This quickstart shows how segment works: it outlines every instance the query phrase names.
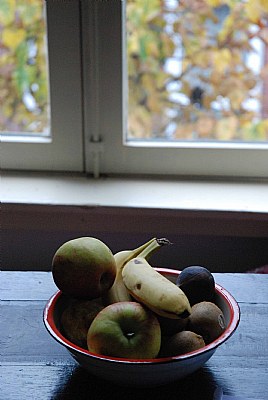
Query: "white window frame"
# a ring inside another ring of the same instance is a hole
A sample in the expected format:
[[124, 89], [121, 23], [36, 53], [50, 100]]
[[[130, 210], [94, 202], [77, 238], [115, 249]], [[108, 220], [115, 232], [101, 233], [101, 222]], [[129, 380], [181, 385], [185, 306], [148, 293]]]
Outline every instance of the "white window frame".
[[[1, 162], [7, 168], [76, 171], [84, 171], [97, 177], [101, 174], [195, 176], [238, 178], [268, 178], [268, 144], [243, 144], [189, 143], [185, 142], [177, 143], [156, 143], [145, 142], [126, 143], [127, 111], [127, 68], [125, 60], [125, 14], [126, 0], [48, 0], [48, 31], [50, 66], [52, 125], [53, 142], [49, 143], [3, 143]], [[81, 32], [79, 27], [81, 21]]]
[[[121, 61], [125, 59], [125, 13], [126, 1], [116, 0], [104, 1], [104, 0], [90, 2], [94, 5], [90, 12], [95, 15], [95, 27], [94, 32], [90, 31], [92, 25], [86, 24], [87, 35], [93, 37], [94, 51], [97, 56], [94, 84], [95, 92], [91, 94], [98, 99], [98, 105], [97, 120], [91, 125], [96, 142], [102, 142], [98, 149], [100, 153], [100, 163], [98, 169], [105, 174], [142, 174], [188, 176], [202, 176], [248, 178], [268, 178], [268, 144], [234, 143], [219, 144], [215, 143], [190, 143], [184, 142], [178, 143], [167, 143], [134, 142], [126, 144], [127, 94], [127, 69], [126, 62]], [[88, 144], [87, 150], [90, 151], [90, 144]]]
[[81, 63], [80, 6], [78, 1], [57, 1], [49, 0], [43, 2], [46, 6], [47, 24], [50, 92], [51, 114], [51, 138], [29, 134], [29, 136], [1, 135], [1, 169], [22, 170], [63, 171], [84, 171], [82, 102]]

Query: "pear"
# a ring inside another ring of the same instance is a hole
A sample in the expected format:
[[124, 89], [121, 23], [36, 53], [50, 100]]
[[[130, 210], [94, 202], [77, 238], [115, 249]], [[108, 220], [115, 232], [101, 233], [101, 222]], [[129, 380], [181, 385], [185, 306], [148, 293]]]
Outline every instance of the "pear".
[[61, 329], [64, 336], [73, 343], [83, 348], [87, 349], [87, 333], [90, 326], [92, 322], [97, 315], [104, 307], [100, 299], [86, 300], [73, 299], [69, 304], [64, 310], [61, 316]]
[[100, 297], [112, 287], [116, 274], [116, 264], [115, 259], [109, 247], [100, 240], [93, 237], [81, 237], [66, 242], [57, 249], [52, 261], [52, 274], [55, 284], [64, 294], [78, 298], [92, 299]]

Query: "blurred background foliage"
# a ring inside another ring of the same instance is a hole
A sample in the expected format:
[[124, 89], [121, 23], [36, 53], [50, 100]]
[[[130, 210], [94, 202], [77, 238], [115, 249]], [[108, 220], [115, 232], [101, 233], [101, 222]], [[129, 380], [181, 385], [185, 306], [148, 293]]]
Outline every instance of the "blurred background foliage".
[[[268, 141], [268, 0], [127, 0], [127, 8], [129, 109], [128, 122], [129, 139], [253, 141]], [[44, 6], [45, 2], [38, 0], [0, 0], [0, 131], [10, 132], [49, 133], [49, 106], [48, 65], [46, 49]]]
[[208, 140], [239, 141], [268, 141], [268, 106], [265, 107], [265, 95], [268, 104], [268, 0], [262, 0], [128, 0], [127, 8], [129, 94], [129, 139], [135, 139]]
[[49, 134], [49, 104], [48, 71], [46, 40], [46, 29], [43, 2], [39, 0], [0, 0], [0, 101], [1, 105], [0, 110], [0, 131], [7, 133], [38, 133]]

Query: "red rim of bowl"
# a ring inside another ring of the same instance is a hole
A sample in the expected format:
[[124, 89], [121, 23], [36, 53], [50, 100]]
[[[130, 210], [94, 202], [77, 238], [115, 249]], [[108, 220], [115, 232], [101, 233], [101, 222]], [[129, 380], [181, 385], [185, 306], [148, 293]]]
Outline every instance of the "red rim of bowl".
[[[240, 309], [238, 304], [234, 297], [224, 288], [220, 284], [215, 283], [216, 292], [222, 296], [226, 302], [230, 311], [230, 321], [224, 332], [215, 340], [202, 348], [185, 354], [171, 357], [148, 359], [133, 359], [114, 357], [105, 356], [93, 353], [74, 344], [64, 337], [56, 326], [53, 316], [56, 304], [62, 293], [60, 290], [53, 294], [45, 306], [43, 316], [43, 320], [46, 328], [52, 337], [72, 352], [77, 352], [86, 356], [100, 360], [111, 362], [129, 363], [138, 364], [157, 364], [183, 360], [191, 358], [212, 350], [216, 350], [217, 347], [228, 339], [235, 331], [240, 321]], [[162, 268], [156, 268], [158, 272], [173, 276], [178, 274], [180, 271], [172, 269]]]

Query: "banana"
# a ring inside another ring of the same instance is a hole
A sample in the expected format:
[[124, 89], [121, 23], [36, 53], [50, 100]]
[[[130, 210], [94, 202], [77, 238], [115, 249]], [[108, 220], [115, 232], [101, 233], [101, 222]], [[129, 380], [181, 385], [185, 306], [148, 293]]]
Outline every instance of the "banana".
[[122, 279], [130, 294], [138, 301], [142, 303], [159, 315], [173, 319], [177, 319], [188, 316], [191, 312], [191, 307], [187, 297], [180, 288], [158, 272], [147, 262], [145, 258], [138, 256], [127, 262], [122, 271]]
[[117, 271], [116, 277], [114, 282], [112, 286], [109, 290], [103, 297], [103, 301], [105, 305], [108, 305], [117, 302], [126, 301], [130, 301], [132, 300], [131, 296], [124, 283], [122, 279], [122, 271], [127, 262], [141, 254], [145, 259], [152, 255], [154, 251], [167, 244], [172, 244], [166, 239], [161, 239], [153, 238], [136, 249], [130, 250], [124, 250], [119, 252], [114, 255], [116, 263]]

